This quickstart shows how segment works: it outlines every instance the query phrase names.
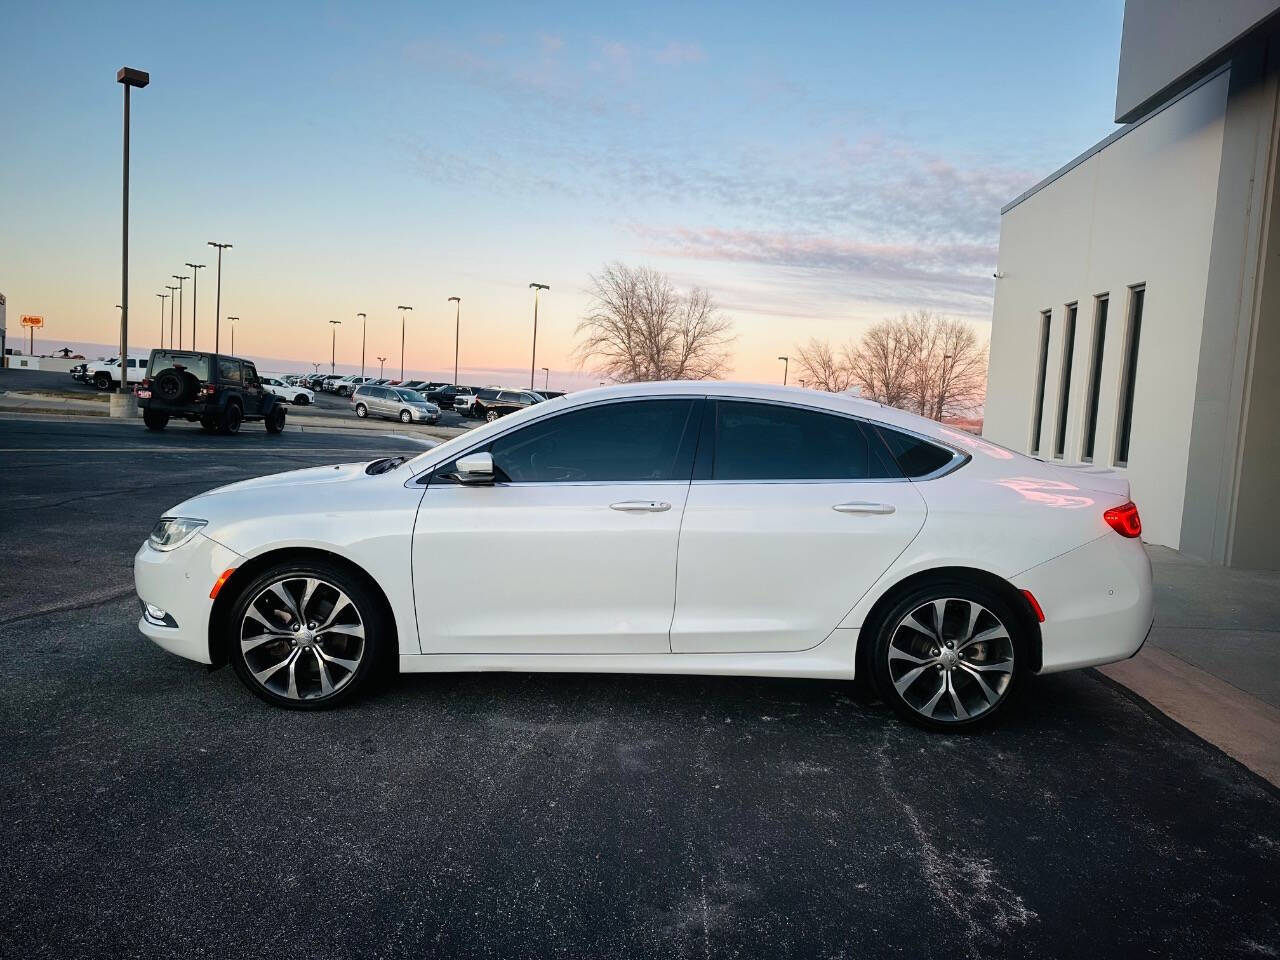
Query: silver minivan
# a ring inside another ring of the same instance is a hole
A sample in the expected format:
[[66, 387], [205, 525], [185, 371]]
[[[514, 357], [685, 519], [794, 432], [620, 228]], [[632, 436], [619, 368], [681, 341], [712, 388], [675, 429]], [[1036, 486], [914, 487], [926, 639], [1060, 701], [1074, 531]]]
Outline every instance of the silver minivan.
[[373, 416], [393, 418], [405, 423], [415, 422], [438, 423], [440, 419], [440, 410], [438, 406], [425, 400], [422, 396], [414, 391], [390, 386], [375, 386], [363, 385], [356, 388], [350, 401], [357, 417], [362, 418]]

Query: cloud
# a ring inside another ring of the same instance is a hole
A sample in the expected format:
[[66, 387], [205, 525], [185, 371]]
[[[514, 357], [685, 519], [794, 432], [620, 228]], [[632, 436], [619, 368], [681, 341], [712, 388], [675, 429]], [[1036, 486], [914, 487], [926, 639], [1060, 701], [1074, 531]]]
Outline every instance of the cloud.
[[661, 64], [676, 65], [703, 62], [706, 58], [706, 54], [702, 47], [695, 43], [684, 43], [672, 40], [654, 54], [654, 60]]

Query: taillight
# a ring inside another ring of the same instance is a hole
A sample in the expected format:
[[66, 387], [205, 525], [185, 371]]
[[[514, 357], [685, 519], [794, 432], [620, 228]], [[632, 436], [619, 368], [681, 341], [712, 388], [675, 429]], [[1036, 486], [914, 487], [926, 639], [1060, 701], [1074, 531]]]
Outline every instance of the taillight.
[[144, 378], [139, 385], [143, 388], [150, 388], [151, 382], [149, 378]]
[[1140, 536], [1142, 529], [1138, 508], [1130, 501], [1121, 506], [1110, 508], [1104, 512], [1103, 518], [1110, 527], [1122, 536], [1129, 538], [1135, 538]]
[[203, 384], [202, 393], [207, 396], [212, 396], [217, 390], [216, 384], [210, 383]]

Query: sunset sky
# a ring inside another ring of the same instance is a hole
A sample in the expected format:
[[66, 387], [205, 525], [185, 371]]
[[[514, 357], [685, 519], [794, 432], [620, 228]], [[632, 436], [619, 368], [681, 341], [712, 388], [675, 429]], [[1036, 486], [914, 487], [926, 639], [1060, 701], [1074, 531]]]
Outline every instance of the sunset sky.
[[328, 366], [331, 319], [339, 320], [338, 363], [359, 363], [359, 311], [369, 313], [369, 355], [399, 356], [398, 303], [412, 304], [406, 365], [421, 374], [452, 371], [454, 295], [462, 296], [462, 380], [528, 382], [533, 280], [551, 285], [541, 304], [538, 365], [552, 367], [552, 386], [592, 380], [572, 373], [571, 349], [588, 274], [610, 260], [663, 269], [680, 285], [705, 285], [736, 323], [735, 376], [777, 380], [778, 357], [812, 335], [844, 342], [875, 320], [920, 306], [972, 319], [984, 329], [989, 318], [1000, 205], [1110, 131], [1123, 3], [590, 4], [264, 3], [5, 4], [0, 14], [7, 77], [0, 170], [0, 291], [8, 296], [10, 346], [19, 346], [18, 315], [45, 314], [48, 344], [114, 341], [119, 297], [121, 91], [113, 76], [122, 64], [150, 71], [153, 83], [133, 99], [131, 348], [155, 345], [160, 293], [187, 260], [210, 264], [200, 277], [201, 347], [211, 348], [215, 258], [206, 240], [232, 242], [223, 264], [223, 315], [239, 315], [238, 352]]

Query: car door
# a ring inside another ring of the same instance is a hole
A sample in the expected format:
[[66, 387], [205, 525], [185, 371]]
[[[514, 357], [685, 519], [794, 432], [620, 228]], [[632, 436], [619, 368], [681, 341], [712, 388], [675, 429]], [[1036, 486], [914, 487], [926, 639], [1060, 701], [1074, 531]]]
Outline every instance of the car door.
[[927, 511], [922, 497], [901, 474], [877, 434], [855, 418], [790, 404], [722, 399], [710, 402], [681, 532], [672, 649], [675, 653], [796, 651], [819, 645], [920, 531]]
[[[451, 462], [433, 471], [418, 511], [413, 534], [413, 578], [423, 653], [486, 653], [608, 654], [668, 652], [680, 521], [689, 487], [701, 400], [687, 397], [602, 402], [564, 411], [515, 428], [476, 449], [492, 454], [496, 481], [488, 486], [465, 485], [450, 479], [457, 467]], [[432, 574], [432, 557], [447, 556], [456, 575], [442, 580]]]
[[244, 411], [247, 415], [258, 416], [262, 415], [264, 407], [266, 391], [264, 388], [255, 366], [252, 362], [244, 361], [242, 365], [243, 369], [245, 406]]
[[386, 397], [386, 389], [382, 387], [372, 387], [368, 389], [367, 402], [367, 406], [370, 413], [376, 416], [386, 416], [388, 403]]

